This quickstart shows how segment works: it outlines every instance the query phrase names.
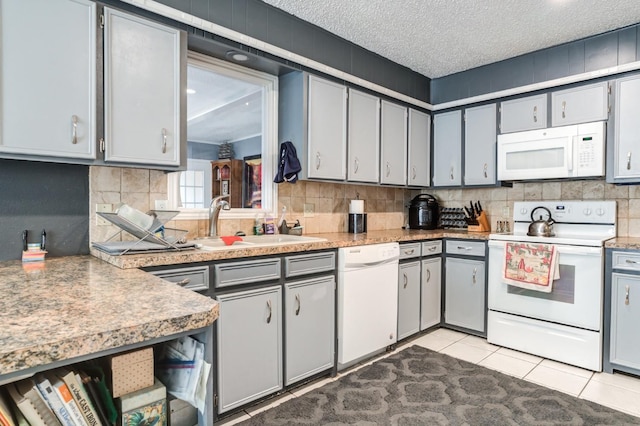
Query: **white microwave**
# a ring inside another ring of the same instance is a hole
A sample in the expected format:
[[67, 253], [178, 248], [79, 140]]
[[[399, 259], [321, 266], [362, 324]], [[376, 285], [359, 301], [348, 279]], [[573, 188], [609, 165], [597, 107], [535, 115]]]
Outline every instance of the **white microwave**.
[[504, 181], [515, 180], [573, 178], [605, 176], [605, 121], [590, 123], [497, 135], [497, 170], [498, 180]]

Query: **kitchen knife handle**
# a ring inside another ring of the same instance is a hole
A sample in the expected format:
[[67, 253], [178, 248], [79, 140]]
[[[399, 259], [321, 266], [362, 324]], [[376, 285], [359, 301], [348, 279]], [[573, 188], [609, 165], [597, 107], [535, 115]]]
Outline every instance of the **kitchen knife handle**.
[[266, 321], [268, 325], [271, 321], [272, 317], [272, 303], [270, 299], [266, 302], [268, 309], [268, 315]]
[[295, 298], [296, 304], [297, 302], [297, 307], [295, 311], [295, 315], [298, 316], [300, 312], [301, 306], [300, 294], [296, 294]]
[[72, 118], [72, 144], [77, 144], [78, 140], [77, 139], [77, 131], [78, 119], [77, 115], [72, 115], [71, 120]]
[[166, 153], [167, 149], [167, 130], [164, 128], [161, 129], [162, 139], [162, 152], [163, 154]]
[[625, 288], [625, 305], [629, 305], [630, 302], [629, 299], [630, 286], [628, 285], [626, 285]]

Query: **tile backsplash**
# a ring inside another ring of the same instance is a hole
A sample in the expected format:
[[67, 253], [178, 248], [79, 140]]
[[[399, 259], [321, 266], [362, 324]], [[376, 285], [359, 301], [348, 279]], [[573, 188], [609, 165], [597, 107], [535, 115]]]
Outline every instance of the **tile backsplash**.
[[[299, 181], [295, 184], [283, 183], [278, 186], [278, 211], [287, 206], [286, 221], [291, 224], [299, 220], [306, 234], [339, 232], [347, 232], [349, 201], [358, 197], [364, 200], [368, 230], [399, 229], [408, 222], [406, 207], [412, 198], [420, 192], [434, 195], [443, 207], [462, 207], [472, 200], [480, 200], [494, 230], [497, 221], [510, 220], [514, 201], [551, 200], [616, 200], [618, 207], [618, 236], [640, 237], [640, 186], [629, 185], [621, 186], [611, 185], [602, 180], [584, 180], [578, 181], [513, 183], [513, 187], [411, 190], [400, 188], [323, 182]], [[125, 203], [144, 211], [154, 208], [155, 200], [167, 199], [167, 181], [165, 172], [141, 169], [93, 166], [90, 170], [90, 241], [104, 241], [118, 231], [114, 226], [96, 226], [95, 204], [100, 203], [116, 204]], [[189, 231], [189, 238], [204, 236], [208, 234], [208, 219], [171, 221], [168, 226]], [[224, 235], [242, 231], [250, 235], [255, 220], [223, 219], [220, 223], [220, 233]], [[305, 217], [304, 204], [313, 204], [314, 215]]]

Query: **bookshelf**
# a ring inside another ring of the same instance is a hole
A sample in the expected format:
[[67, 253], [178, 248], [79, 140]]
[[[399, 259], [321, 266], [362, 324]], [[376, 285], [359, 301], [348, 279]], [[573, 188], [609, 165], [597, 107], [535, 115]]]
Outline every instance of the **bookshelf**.
[[244, 164], [243, 160], [233, 159], [223, 159], [217, 160], [211, 162], [212, 168], [212, 199], [221, 195], [230, 195], [228, 202], [232, 208], [242, 208], [243, 173], [244, 169]]

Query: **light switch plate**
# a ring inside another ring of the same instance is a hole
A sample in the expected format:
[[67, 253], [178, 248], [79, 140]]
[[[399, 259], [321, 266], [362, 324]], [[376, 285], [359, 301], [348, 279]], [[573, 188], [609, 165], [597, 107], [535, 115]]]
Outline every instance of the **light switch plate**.
[[168, 210], [168, 200], [155, 200], [155, 209], [158, 210]]
[[315, 205], [311, 203], [305, 203], [304, 206], [303, 217], [314, 217], [315, 211]]
[[[106, 213], [110, 213], [113, 212], [113, 205], [111, 204], [96, 204], [96, 212]], [[110, 225], [110, 222], [103, 218], [98, 215], [96, 215], [96, 225], [99, 226], [106, 226]]]

